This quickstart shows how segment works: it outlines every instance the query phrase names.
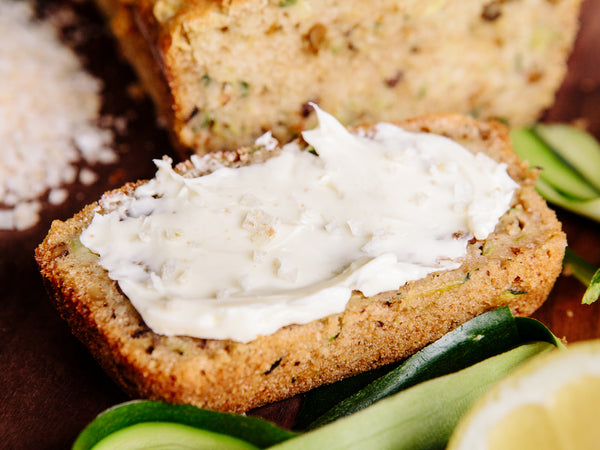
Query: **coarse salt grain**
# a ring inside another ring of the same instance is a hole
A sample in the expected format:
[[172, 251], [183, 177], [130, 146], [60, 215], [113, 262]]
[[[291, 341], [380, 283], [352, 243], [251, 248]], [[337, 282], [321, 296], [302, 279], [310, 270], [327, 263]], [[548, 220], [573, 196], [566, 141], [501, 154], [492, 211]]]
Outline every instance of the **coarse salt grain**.
[[[79, 176], [75, 163], [83, 159], [88, 164], [116, 162], [117, 156], [112, 147], [113, 131], [98, 128], [101, 82], [83, 70], [76, 55], [59, 41], [56, 31], [51, 24], [32, 20], [33, 8], [32, 3], [0, 0], [0, 31], [11, 39], [0, 39], [0, 138], [3, 144], [0, 168], [0, 229], [22, 230], [33, 226], [39, 221], [39, 212], [42, 207], [41, 198], [48, 192], [48, 202], [56, 205], [65, 201], [68, 193], [62, 186], [74, 182]], [[79, 174], [80, 182], [87, 184], [95, 182], [98, 176], [88, 169]]]
[[86, 185], [90, 185], [96, 182], [98, 178], [98, 175], [94, 172], [86, 168], [84, 168], [80, 171], [79, 176], [79, 180], [81, 184]]
[[49, 192], [48, 197], [48, 202], [54, 205], [62, 204], [68, 197], [68, 191], [65, 189], [59, 188], [57, 189], [53, 189]]

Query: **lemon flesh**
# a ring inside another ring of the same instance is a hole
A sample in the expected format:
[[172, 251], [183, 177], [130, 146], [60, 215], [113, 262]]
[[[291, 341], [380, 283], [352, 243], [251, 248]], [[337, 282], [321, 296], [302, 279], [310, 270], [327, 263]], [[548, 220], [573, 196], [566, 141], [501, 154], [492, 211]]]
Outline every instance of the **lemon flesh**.
[[478, 400], [470, 412], [461, 420], [447, 447], [451, 450], [481, 449], [496, 450], [516, 449], [576, 450], [600, 449], [600, 424], [597, 419], [600, 412], [600, 340], [570, 345], [566, 350], [557, 350], [532, 359], [495, 386], [491, 391]]
[[488, 441], [490, 450], [514, 449], [575, 449], [600, 448], [600, 429], [597, 423], [597, 413], [600, 408], [600, 377], [589, 377], [589, 376], [568, 384], [553, 394], [548, 400], [548, 404], [526, 404], [516, 409], [499, 422], [491, 429]]

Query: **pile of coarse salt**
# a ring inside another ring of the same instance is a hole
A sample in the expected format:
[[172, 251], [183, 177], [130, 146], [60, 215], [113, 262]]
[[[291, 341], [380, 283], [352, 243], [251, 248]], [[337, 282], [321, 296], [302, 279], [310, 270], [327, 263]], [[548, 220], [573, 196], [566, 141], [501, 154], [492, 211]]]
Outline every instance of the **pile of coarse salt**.
[[0, 230], [24, 230], [38, 223], [42, 200], [47, 194], [49, 203], [60, 204], [66, 200], [68, 193], [64, 186], [78, 179], [85, 184], [92, 184], [98, 176], [89, 169], [78, 170], [75, 164], [82, 160], [90, 164], [115, 162], [118, 155], [112, 150], [113, 132], [96, 126], [101, 105], [100, 93], [101, 82], [83, 70], [76, 55], [59, 40], [56, 29], [50, 24], [32, 20], [33, 8], [29, 1], [0, 0], [0, 63]]

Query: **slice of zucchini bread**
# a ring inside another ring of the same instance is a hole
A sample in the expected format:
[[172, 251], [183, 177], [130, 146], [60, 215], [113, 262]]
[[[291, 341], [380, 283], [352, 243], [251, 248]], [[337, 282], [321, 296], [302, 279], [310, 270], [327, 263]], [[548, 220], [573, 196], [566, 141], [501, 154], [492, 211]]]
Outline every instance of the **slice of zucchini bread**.
[[[242, 412], [404, 358], [468, 320], [493, 308], [508, 305], [516, 315], [530, 315], [544, 302], [560, 272], [566, 240], [554, 213], [534, 190], [535, 175], [512, 151], [505, 127], [496, 122], [481, 122], [458, 115], [431, 115], [398, 123], [403, 129], [447, 136], [474, 153], [483, 152], [496, 161], [506, 163], [509, 176], [518, 183], [510, 208], [503, 214], [492, 233], [485, 240], [471, 239], [457, 269], [436, 272], [391, 290], [367, 298], [355, 290], [344, 311], [301, 325], [289, 325], [245, 343], [223, 340], [157, 334], [148, 326], [117, 284], [99, 264], [98, 256], [81, 244], [80, 237], [96, 213], [108, 212], [118, 207], [117, 194], [131, 195], [135, 187], [145, 183], [130, 184], [117, 191], [106, 194], [101, 201], [88, 206], [68, 221], [55, 221], [45, 239], [36, 250], [36, 259], [54, 303], [77, 337], [87, 346], [103, 368], [132, 396], [192, 404], [213, 409]], [[215, 152], [204, 157], [207, 167], [223, 165], [235, 167], [261, 161], [280, 150], [244, 148], [237, 151]], [[187, 161], [175, 169], [191, 177], [201, 176], [197, 164]]]
[[283, 143], [316, 123], [307, 102], [315, 102], [347, 125], [401, 119], [431, 112], [457, 112], [480, 118], [496, 118], [517, 125], [533, 122], [552, 101], [566, 71], [566, 62], [576, 34], [580, 0], [526, 0], [516, 1], [472, 0], [453, 2], [442, 0], [407, 1], [385, 0], [375, 2], [327, 0], [96, 0], [108, 16], [125, 55], [132, 62], [172, 132], [176, 146], [199, 153], [248, 145], [268, 129]]

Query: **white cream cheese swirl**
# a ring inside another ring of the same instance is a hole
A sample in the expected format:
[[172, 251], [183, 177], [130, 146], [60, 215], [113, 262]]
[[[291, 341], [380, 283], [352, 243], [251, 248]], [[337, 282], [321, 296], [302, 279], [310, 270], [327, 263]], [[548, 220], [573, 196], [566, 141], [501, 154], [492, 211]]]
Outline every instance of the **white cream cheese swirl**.
[[280, 154], [262, 163], [233, 169], [222, 166], [206, 176], [186, 179], [174, 171], [169, 160], [156, 160], [158, 170], [154, 179], [137, 188], [134, 195], [118, 197], [118, 208], [105, 215], [97, 214], [80, 238], [83, 244], [99, 256], [99, 261], [141, 314], [145, 322], [157, 333], [248, 342], [290, 324], [301, 324], [343, 311], [354, 290], [369, 296], [396, 288], [435, 271], [457, 268], [471, 238], [486, 239], [509, 206], [517, 185], [507, 174], [506, 167], [483, 154], [473, 154], [455, 142], [439, 135], [407, 132], [391, 124], [379, 123], [369, 136], [351, 133], [330, 115], [316, 108], [320, 126], [302, 134], [318, 155], [300, 150], [296, 144], [288, 144]]

